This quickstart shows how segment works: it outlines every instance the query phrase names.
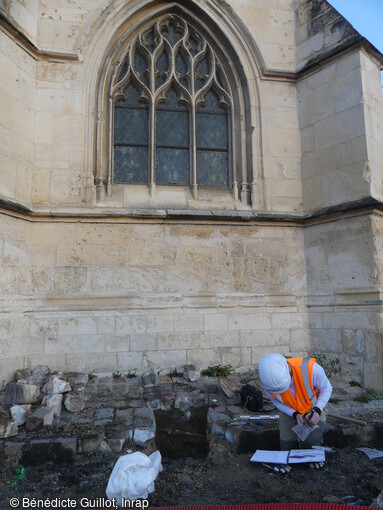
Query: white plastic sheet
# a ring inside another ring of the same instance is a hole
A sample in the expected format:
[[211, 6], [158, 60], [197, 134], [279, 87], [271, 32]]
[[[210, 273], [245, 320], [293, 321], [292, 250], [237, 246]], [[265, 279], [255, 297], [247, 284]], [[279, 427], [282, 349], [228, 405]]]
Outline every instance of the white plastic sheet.
[[136, 452], [120, 457], [115, 465], [108, 482], [106, 493], [108, 499], [116, 498], [117, 504], [121, 506], [122, 498], [128, 500], [147, 499], [149, 493], [154, 492], [154, 482], [158, 475], [162, 471], [161, 456], [160, 452], [157, 451], [148, 456], [140, 452]]

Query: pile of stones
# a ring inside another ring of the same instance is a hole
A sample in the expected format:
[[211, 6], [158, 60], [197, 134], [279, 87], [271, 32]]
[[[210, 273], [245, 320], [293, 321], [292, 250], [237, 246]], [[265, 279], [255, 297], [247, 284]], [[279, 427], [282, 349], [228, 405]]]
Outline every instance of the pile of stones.
[[[213, 436], [221, 436], [231, 443], [237, 442], [247, 427], [236, 423], [235, 417], [243, 412], [238, 393], [230, 398], [222, 392], [217, 377], [202, 376], [192, 364], [177, 368], [168, 375], [160, 375], [150, 370], [138, 376], [118, 373], [107, 377], [81, 373], [51, 373], [47, 366], [38, 366], [32, 371], [24, 369], [17, 371], [13, 382], [7, 384], [4, 391], [0, 392], [0, 453], [19, 449], [20, 445], [38, 441], [53, 442], [60, 440], [67, 448], [69, 444], [73, 451], [79, 453], [98, 451], [117, 453], [132, 444], [147, 447], [156, 436], [156, 411], [168, 413], [170, 423], [175, 417], [174, 413], [183, 420], [189, 420], [192, 413], [202, 411], [206, 418], [206, 432], [210, 441]], [[229, 378], [239, 386], [252, 380], [249, 375], [232, 374]], [[7, 438], [18, 436], [10, 442]], [[233, 423], [234, 430], [229, 426]]]
[[83, 373], [69, 373], [64, 375], [60, 373], [51, 374], [48, 366], [38, 366], [33, 370], [23, 369], [16, 372], [14, 382], [8, 383], [2, 396], [3, 404], [0, 409], [0, 439], [17, 435], [19, 427], [26, 424], [26, 431], [30, 432], [52, 426], [55, 418], [59, 417], [63, 408], [72, 413], [80, 412], [85, 408], [86, 398], [83, 392], [88, 381], [88, 375]]

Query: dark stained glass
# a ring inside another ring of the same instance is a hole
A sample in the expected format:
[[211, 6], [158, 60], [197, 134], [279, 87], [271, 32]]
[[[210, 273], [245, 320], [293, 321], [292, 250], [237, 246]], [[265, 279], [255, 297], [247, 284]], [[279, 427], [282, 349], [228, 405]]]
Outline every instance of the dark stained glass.
[[141, 51], [136, 50], [134, 54], [134, 69], [140, 80], [141, 80], [147, 87], [149, 83], [148, 68], [148, 64], [145, 57], [139, 52]]
[[148, 50], [152, 53], [158, 45], [158, 42], [154, 32], [154, 31], [153, 27], [151, 30], [144, 35], [143, 40], [144, 45], [146, 46]]
[[182, 85], [188, 90], [190, 90], [190, 86], [189, 79], [186, 75], [187, 71], [189, 70], [188, 65], [186, 58], [182, 55], [180, 51], [178, 51], [176, 56], [175, 63], [176, 72], [179, 73], [179, 80]]
[[149, 123], [148, 109], [121, 108], [116, 107], [114, 117], [114, 138], [116, 144], [123, 143], [127, 143], [131, 145], [148, 143]]
[[196, 126], [197, 148], [211, 148], [228, 149], [228, 124], [227, 115], [222, 114], [202, 113], [197, 113], [196, 118]]
[[178, 109], [183, 107], [179, 105], [178, 100], [179, 102], [179, 97], [177, 93], [174, 89], [171, 88], [166, 94], [166, 99], [164, 107], [172, 109]]
[[190, 173], [189, 150], [179, 149], [174, 149], [156, 148], [156, 182], [161, 185], [179, 185], [186, 186], [190, 184]]
[[140, 92], [131, 82], [124, 90], [124, 99], [120, 99], [115, 102], [117, 106], [121, 105], [130, 106], [142, 106], [142, 103], [139, 102]]
[[218, 94], [214, 91], [213, 90], [209, 90], [204, 96], [204, 105], [200, 105], [199, 108], [205, 110], [203, 111], [222, 112], [226, 112], [226, 109], [225, 109], [220, 101]]
[[201, 46], [199, 37], [195, 34], [191, 34], [188, 38], [187, 41], [186, 46], [191, 54], [194, 56], [201, 50]]
[[162, 51], [160, 55], [156, 61], [156, 70], [158, 71], [158, 75], [156, 78], [156, 88], [158, 88], [166, 82], [167, 76], [166, 74], [169, 69], [169, 61], [168, 56], [165, 50], [163, 51]]
[[228, 163], [228, 154], [226, 151], [222, 152], [214, 151], [205, 151], [197, 150], [197, 182], [199, 186], [213, 188], [226, 188], [229, 186]]
[[[224, 102], [225, 93], [220, 90], [229, 88], [223, 69], [215, 59], [203, 38], [194, 28], [188, 25], [188, 38], [184, 41], [186, 23], [175, 16], [165, 15], [159, 22], [143, 33], [141, 47], [139, 37], [135, 39], [131, 61], [128, 53], [119, 71], [119, 80], [124, 79], [131, 65], [134, 71], [131, 81], [124, 91], [124, 99], [116, 99], [114, 114], [114, 169], [113, 182], [131, 184], [149, 184], [150, 162], [153, 156], [154, 164], [155, 184], [167, 186], [191, 186], [191, 156], [194, 144], [190, 131], [191, 107], [188, 106], [189, 94], [180, 90], [179, 83], [195, 96], [190, 101], [196, 101], [196, 125], [197, 183], [200, 187], [227, 189], [229, 185], [229, 108]], [[156, 100], [158, 89], [167, 82], [169, 72], [173, 67], [178, 79], [166, 86], [167, 92], [160, 95], [153, 117], [155, 140], [151, 140], [150, 133], [153, 128], [148, 103]], [[197, 92], [206, 85], [209, 74], [215, 69], [218, 82], [205, 94], [198, 96]], [[156, 49], [161, 50], [151, 68], [151, 59], [145, 48], [153, 55]], [[206, 45], [206, 54], [195, 63], [195, 58]], [[150, 89], [153, 78], [155, 90], [146, 90], [143, 84]], [[170, 46], [179, 48], [173, 55], [170, 51]], [[159, 48], [162, 37], [167, 41]], [[194, 76], [190, 74], [193, 66], [195, 72]], [[160, 30], [161, 38], [156, 30], [157, 26]], [[155, 76], [149, 75], [154, 70]], [[194, 59], [195, 67], [191, 64]]]
[[123, 64], [120, 70], [117, 82], [121, 81], [122, 79], [125, 75], [127, 73], [128, 67], [127, 59], [126, 59]]
[[208, 58], [205, 54], [205, 57], [197, 64], [196, 69], [196, 90], [198, 90], [204, 86], [207, 81], [208, 76], [209, 72], [209, 63]]
[[183, 30], [181, 26], [177, 27], [176, 23], [172, 22], [171, 22], [161, 30], [161, 32], [165, 39], [168, 40], [171, 45], [174, 46], [176, 42], [178, 42], [183, 36]]
[[124, 147], [118, 146], [114, 148], [114, 183], [141, 184], [146, 184], [148, 181], [148, 147]]
[[161, 145], [169, 147], [189, 147], [189, 116], [188, 111], [166, 111], [157, 110], [156, 127], [156, 141], [157, 145]]

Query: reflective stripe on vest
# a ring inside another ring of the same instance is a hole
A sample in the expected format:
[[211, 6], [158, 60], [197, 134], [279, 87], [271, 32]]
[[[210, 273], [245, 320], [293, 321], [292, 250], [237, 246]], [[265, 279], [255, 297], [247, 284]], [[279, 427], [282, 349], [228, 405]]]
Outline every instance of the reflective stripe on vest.
[[296, 394], [295, 398], [289, 389], [283, 393], [276, 395], [271, 395], [276, 399], [289, 406], [303, 415], [312, 408], [312, 404], [311, 399], [316, 395], [312, 384], [313, 366], [316, 361], [314, 358], [291, 358], [286, 360], [292, 370]]

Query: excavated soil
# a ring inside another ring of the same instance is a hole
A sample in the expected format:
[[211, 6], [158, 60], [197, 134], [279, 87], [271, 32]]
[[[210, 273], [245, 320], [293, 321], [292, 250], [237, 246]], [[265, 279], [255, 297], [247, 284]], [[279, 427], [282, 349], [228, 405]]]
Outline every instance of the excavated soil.
[[[249, 462], [251, 453], [239, 454], [231, 452], [226, 443], [219, 441], [210, 446], [209, 456], [202, 458], [163, 458], [163, 469], [155, 483], [155, 492], [149, 495], [149, 504], [154, 506], [263, 503], [274, 502], [304, 502], [355, 503], [368, 506], [383, 489], [383, 459], [370, 460], [366, 455], [353, 447], [335, 448], [334, 453], [327, 453], [325, 466], [321, 469], [312, 469], [307, 465], [294, 466], [289, 474], [274, 473], [263, 466]], [[108, 456], [97, 453], [74, 456], [56, 452], [50, 460], [41, 452], [33, 456], [24, 456], [22, 465], [2, 464], [0, 468], [0, 509], [10, 508], [9, 503], [11, 498], [70, 498], [80, 502], [82, 498], [92, 499], [105, 498], [105, 488], [118, 455]], [[93, 508], [103, 508], [94, 503]]]

